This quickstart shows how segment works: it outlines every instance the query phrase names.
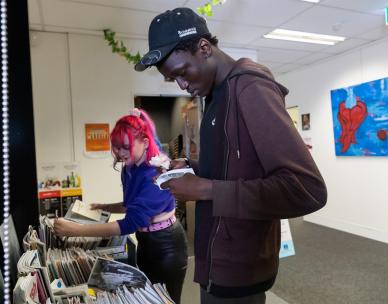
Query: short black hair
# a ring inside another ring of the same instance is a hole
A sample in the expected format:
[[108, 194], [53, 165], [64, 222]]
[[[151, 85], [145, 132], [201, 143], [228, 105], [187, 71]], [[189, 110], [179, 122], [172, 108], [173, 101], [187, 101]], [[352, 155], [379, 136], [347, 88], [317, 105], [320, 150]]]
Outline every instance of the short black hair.
[[168, 55], [156, 64], [156, 67], [160, 67], [166, 60], [172, 52], [177, 51], [188, 51], [192, 53], [190, 54], [194, 54], [198, 49], [198, 44], [199, 40], [203, 38], [209, 41], [212, 46], [218, 47], [218, 40], [216, 36], [213, 36], [209, 33], [208, 33], [201, 36], [186, 40], [182, 41], [179, 43], [177, 45]]
[[211, 45], [218, 47], [218, 40], [215, 36], [211, 36], [210, 32], [199, 37], [197, 37], [179, 42], [177, 46], [174, 49], [174, 51], [182, 50], [183, 51], [190, 51], [193, 55], [198, 49], [198, 44], [199, 40], [203, 38], [207, 40], [211, 43]]

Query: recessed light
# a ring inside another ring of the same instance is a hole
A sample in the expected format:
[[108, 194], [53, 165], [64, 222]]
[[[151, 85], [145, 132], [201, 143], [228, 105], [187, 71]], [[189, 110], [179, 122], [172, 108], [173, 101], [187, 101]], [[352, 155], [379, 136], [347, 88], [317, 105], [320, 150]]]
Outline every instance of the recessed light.
[[320, 44], [330, 45], [334, 45], [339, 42], [343, 41], [347, 38], [338, 36], [326, 35], [312, 33], [296, 31], [281, 29], [277, 29], [263, 36], [266, 38], [302, 42]]
[[318, 3], [321, 1], [319, 0], [302, 0], [302, 1], [314, 3]]

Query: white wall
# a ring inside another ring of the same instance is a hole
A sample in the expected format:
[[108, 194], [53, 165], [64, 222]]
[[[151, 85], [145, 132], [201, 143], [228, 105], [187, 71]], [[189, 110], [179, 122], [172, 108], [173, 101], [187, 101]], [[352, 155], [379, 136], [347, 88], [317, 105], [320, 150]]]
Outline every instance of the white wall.
[[[102, 36], [40, 32], [34, 32], [35, 37], [31, 49], [35, 127], [37, 159], [37, 163], [50, 162], [76, 161], [80, 163], [81, 168], [83, 195], [85, 201], [94, 202], [116, 202], [122, 199], [119, 173], [112, 168], [112, 158], [96, 159], [86, 157], [84, 153], [84, 123], [110, 123], [111, 128], [119, 117], [126, 114], [133, 105], [134, 95], [185, 95], [175, 83], [165, 82], [162, 77], [154, 68], [141, 73], [133, 71], [133, 66], [117, 55], [112, 53]], [[146, 48], [146, 41], [125, 41], [126, 45], [143, 53]]]
[[35, 41], [31, 46], [32, 71], [34, 106], [34, 117], [35, 129], [36, 151], [37, 161], [44, 160], [47, 162], [65, 162], [72, 161], [74, 157], [73, 146], [73, 133], [71, 121], [72, 112], [71, 107], [70, 80], [68, 71], [69, 63], [67, 52], [67, 39], [65, 34], [60, 34], [46, 33], [43, 35], [35, 35]]
[[277, 80], [290, 88], [290, 93], [287, 98], [287, 106], [299, 106], [300, 113], [311, 113], [311, 131], [301, 131], [302, 136], [311, 137], [313, 148], [312, 153], [326, 181], [329, 197], [327, 206], [320, 211], [304, 218], [309, 221], [388, 243], [388, 194], [387, 187], [388, 157], [336, 157], [334, 147], [334, 137], [332, 125], [330, 90], [378, 79], [388, 77], [388, 40], [386, 39], [349, 53], [344, 54], [309, 67], [302, 70], [280, 76]]
[[184, 130], [184, 122], [182, 112], [183, 107], [187, 104], [190, 99], [179, 97], [175, 100], [175, 101], [174, 105], [172, 109], [170, 125], [170, 130], [171, 138], [177, 137], [179, 134], [183, 134]]

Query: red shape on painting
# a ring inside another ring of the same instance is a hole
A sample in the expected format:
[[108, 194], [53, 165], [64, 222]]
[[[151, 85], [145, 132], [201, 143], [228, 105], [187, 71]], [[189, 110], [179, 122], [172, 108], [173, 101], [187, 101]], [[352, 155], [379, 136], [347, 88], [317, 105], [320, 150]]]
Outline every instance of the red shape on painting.
[[383, 129], [381, 129], [377, 131], [377, 136], [380, 140], [385, 141], [387, 138], [388, 133], [387, 130]]
[[356, 97], [356, 105], [351, 108], [345, 108], [345, 101], [342, 101], [339, 105], [339, 110], [337, 116], [342, 128], [342, 129], [338, 142], [342, 143], [342, 147], [341, 152], [342, 153], [346, 152], [349, 148], [351, 144], [357, 144], [355, 136], [357, 130], [362, 123], [365, 119], [367, 115], [367, 108], [365, 103], [358, 97]]

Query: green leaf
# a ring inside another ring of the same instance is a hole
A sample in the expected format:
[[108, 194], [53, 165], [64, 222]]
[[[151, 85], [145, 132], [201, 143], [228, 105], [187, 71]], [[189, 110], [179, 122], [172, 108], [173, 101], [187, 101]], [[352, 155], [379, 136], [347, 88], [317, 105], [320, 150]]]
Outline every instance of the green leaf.
[[207, 5], [206, 3], [204, 7], [205, 11], [211, 11], [212, 9], [212, 5], [209, 3], [207, 3]]
[[204, 8], [202, 7], [198, 7], [197, 10], [198, 13], [202, 15], [206, 14], [205, 13]]

